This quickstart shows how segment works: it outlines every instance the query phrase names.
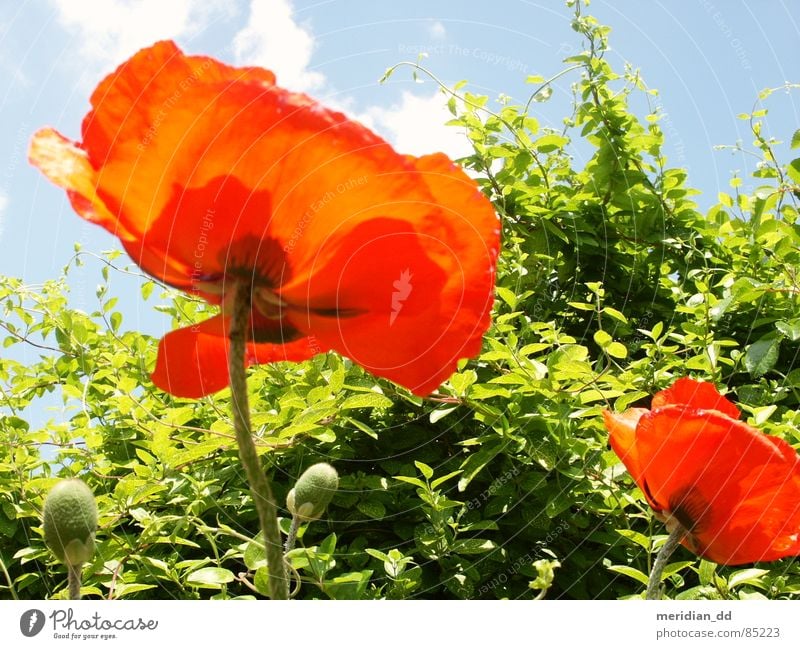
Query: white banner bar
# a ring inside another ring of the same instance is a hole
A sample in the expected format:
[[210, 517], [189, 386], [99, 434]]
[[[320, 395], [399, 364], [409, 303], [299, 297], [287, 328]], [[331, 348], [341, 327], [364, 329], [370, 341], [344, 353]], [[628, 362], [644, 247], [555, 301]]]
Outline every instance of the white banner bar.
[[281, 602], [259, 601], [128, 601], [108, 602], [83, 600], [78, 602], [34, 601], [7, 601], [0, 604], [0, 647], [9, 649], [51, 647], [106, 647], [113, 649], [171, 647], [228, 649], [233, 641], [267, 649], [281, 647], [413, 649], [440, 646], [461, 649], [495, 647], [585, 646], [590, 647], [681, 647], [685, 646], [800, 647], [800, 604], [791, 601], [667, 602], [622, 601], [303, 601]]

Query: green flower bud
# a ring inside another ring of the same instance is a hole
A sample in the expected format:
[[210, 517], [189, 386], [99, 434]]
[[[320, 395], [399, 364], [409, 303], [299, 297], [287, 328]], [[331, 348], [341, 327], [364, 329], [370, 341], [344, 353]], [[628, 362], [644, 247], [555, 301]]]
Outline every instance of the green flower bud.
[[317, 463], [306, 470], [297, 481], [294, 488], [289, 491], [286, 502], [287, 507], [292, 514], [302, 520], [315, 520], [320, 517], [331, 500], [338, 487], [338, 474], [332, 466], [326, 463]]
[[98, 516], [94, 495], [81, 479], [68, 479], [60, 482], [53, 487], [46, 497], [44, 505], [43, 522], [45, 542], [59, 560], [68, 565], [79, 566], [91, 559], [94, 553], [95, 546], [94, 542]]

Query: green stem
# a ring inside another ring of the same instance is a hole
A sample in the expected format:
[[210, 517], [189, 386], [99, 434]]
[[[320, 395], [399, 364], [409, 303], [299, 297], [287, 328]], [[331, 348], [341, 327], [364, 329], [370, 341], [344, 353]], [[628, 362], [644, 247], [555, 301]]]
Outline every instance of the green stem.
[[67, 564], [68, 574], [68, 592], [70, 600], [81, 600], [81, 580], [82, 564], [75, 565]]
[[671, 532], [666, 541], [657, 554], [656, 560], [651, 570], [646, 592], [646, 599], [651, 600], [661, 600], [661, 595], [660, 588], [663, 571], [666, 566], [668, 560], [687, 532], [682, 526], [678, 525]]
[[289, 532], [284, 548], [284, 552], [287, 553], [294, 549], [295, 544], [299, 527], [301, 522], [299, 516], [293, 516]]
[[5, 564], [0, 555], [0, 569], [5, 577], [6, 581], [7, 581], [9, 590], [11, 595], [14, 600], [19, 600], [18, 596], [13, 584], [13, 580], [8, 572]]
[[275, 599], [288, 599], [288, 582], [284, 565], [281, 537], [277, 519], [277, 509], [269, 482], [261, 467], [251, 432], [245, 364], [245, 350], [247, 330], [250, 318], [251, 304], [250, 286], [239, 282], [235, 289], [229, 336], [230, 341], [229, 360], [229, 371], [232, 396], [232, 411], [239, 454], [252, 494], [264, 540], [268, 567], [270, 598]]

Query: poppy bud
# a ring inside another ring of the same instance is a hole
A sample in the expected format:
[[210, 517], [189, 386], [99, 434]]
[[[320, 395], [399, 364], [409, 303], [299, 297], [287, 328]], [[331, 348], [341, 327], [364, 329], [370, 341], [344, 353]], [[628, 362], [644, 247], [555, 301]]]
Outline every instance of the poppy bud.
[[94, 553], [95, 545], [94, 541], [97, 524], [97, 509], [93, 494], [81, 479], [68, 479], [60, 482], [53, 487], [45, 499], [43, 517], [44, 538], [47, 545], [60, 561], [70, 566], [79, 566], [91, 559]]
[[292, 514], [300, 519], [309, 520], [315, 520], [320, 517], [331, 500], [338, 487], [338, 474], [332, 466], [326, 463], [317, 463], [306, 470], [297, 481], [294, 488], [289, 491], [286, 501], [287, 507]]

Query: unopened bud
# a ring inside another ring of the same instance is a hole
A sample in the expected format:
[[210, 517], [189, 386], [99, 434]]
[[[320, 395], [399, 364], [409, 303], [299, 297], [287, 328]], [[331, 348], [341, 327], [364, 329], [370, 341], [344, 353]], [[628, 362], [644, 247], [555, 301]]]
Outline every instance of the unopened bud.
[[318, 463], [308, 468], [297, 481], [294, 488], [289, 491], [286, 502], [288, 510], [295, 516], [303, 520], [315, 520], [320, 517], [331, 500], [338, 487], [338, 474], [332, 466], [326, 463]]
[[43, 523], [45, 542], [59, 560], [68, 565], [79, 566], [91, 559], [94, 553], [95, 545], [94, 541], [97, 524], [97, 509], [93, 494], [81, 479], [67, 479], [56, 484], [48, 494], [44, 502]]

